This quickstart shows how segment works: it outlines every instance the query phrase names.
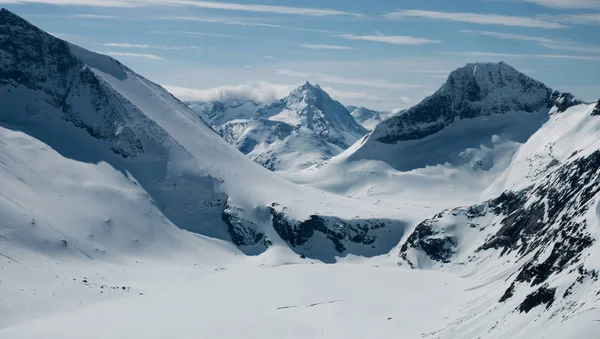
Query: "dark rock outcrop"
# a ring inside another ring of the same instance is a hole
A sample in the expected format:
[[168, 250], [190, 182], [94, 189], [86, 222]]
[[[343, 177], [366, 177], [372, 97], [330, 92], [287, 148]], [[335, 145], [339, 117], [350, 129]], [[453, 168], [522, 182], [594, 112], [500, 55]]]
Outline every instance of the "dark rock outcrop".
[[471, 119], [475, 117], [506, 113], [510, 111], [522, 111], [528, 113], [535, 112], [545, 107], [552, 108], [552, 90], [543, 84], [519, 72], [505, 63], [483, 63], [469, 64], [452, 72], [442, 87], [432, 95], [402, 114], [387, 120], [376, 127], [371, 138], [385, 144], [394, 144], [398, 142], [421, 139], [440, 131], [457, 119]]
[[[483, 241], [469, 257], [487, 257], [484, 252], [495, 251], [500, 258], [505, 257], [509, 260], [514, 260], [519, 269], [510, 281], [510, 285], [501, 297], [499, 302], [505, 302], [514, 296], [521, 283], [530, 288], [537, 287], [536, 291], [528, 296], [518, 310], [526, 312], [539, 305], [546, 304], [549, 308], [554, 301], [555, 288], [549, 287], [552, 277], [561, 274], [572, 274], [574, 283], [588, 278], [597, 279], [597, 272], [585, 270], [581, 264], [584, 254], [596, 241], [585, 216], [596, 202], [595, 198], [600, 192], [600, 150], [589, 155], [573, 160], [558, 168], [533, 187], [519, 192], [506, 192], [497, 198], [480, 205], [445, 211], [420, 224], [401, 249], [400, 258], [415, 268], [418, 263], [412, 262], [409, 252], [418, 251], [440, 265], [454, 264], [454, 258], [462, 241], [461, 234], [479, 232]], [[497, 230], [488, 234], [488, 229]], [[454, 231], [448, 233], [450, 226]]]

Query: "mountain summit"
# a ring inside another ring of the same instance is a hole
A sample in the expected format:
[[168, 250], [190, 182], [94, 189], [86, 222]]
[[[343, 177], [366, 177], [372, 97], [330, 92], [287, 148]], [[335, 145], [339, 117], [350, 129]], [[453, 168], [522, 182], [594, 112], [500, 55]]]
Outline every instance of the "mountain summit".
[[402, 141], [420, 139], [440, 131], [457, 119], [469, 119], [480, 116], [486, 116], [520, 111], [528, 113], [551, 107], [552, 90], [542, 83], [527, 76], [504, 62], [498, 63], [471, 63], [452, 72], [438, 91], [401, 115], [393, 118], [379, 125], [374, 131], [371, 138], [383, 143], [392, 144]]
[[359, 138], [365, 135], [368, 132], [356, 122], [346, 107], [337, 101], [333, 100], [320, 86], [306, 82], [305, 84], [295, 89], [285, 98], [259, 110], [256, 114], [257, 117], [271, 120], [272, 121], [280, 121], [295, 127], [305, 127], [313, 131], [327, 141], [344, 149], [352, 145]]
[[224, 138], [254, 160], [272, 170], [285, 170], [306, 168], [337, 155], [350, 146], [367, 133], [366, 129], [357, 123], [345, 106], [334, 100], [319, 86], [307, 82], [301, 86], [295, 89], [286, 97], [257, 110], [251, 119], [230, 121], [222, 126], [219, 131]]

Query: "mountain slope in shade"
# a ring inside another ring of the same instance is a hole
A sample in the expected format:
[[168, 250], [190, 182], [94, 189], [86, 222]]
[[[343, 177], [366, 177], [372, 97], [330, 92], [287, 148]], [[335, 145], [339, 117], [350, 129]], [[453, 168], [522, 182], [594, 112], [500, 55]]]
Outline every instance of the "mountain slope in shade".
[[[86, 163], [106, 162], [118, 171], [135, 179], [167, 219], [180, 228], [213, 238], [233, 242], [248, 253], [258, 254], [273, 246], [289, 246], [273, 227], [271, 210], [283, 214], [290, 220], [301, 222], [316, 216], [369, 220], [380, 219], [395, 231], [403, 222], [387, 222], [400, 216], [392, 207], [386, 209], [389, 213], [377, 213], [356, 201], [291, 184], [261, 167], [233, 148], [185, 105], [159, 86], [147, 80], [110, 57], [93, 53], [49, 35], [8, 11], [2, 9], [0, 16], [0, 99], [5, 107], [0, 112], [0, 122], [3, 127], [21, 131], [48, 145], [63, 157]], [[334, 255], [348, 255], [360, 247], [373, 254], [372, 246], [345, 232], [325, 236], [327, 247], [306, 254], [321, 254], [334, 261]], [[378, 249], [380, 255], [390, 249], [389, 240], [381, 240], [387, 245]], [[329, 233], [329, 227], [320, 227], [314, 234]], [[403, 233], [401, 229], [393, 233], [400, 238]], [[348, 246], [339, 247], [340, 240]]]
[[335, 156], [350, 146], [368, 132], [359, 125], [344, 106], [331, 98], [321, 87], [307, 83], [294, 90], [285, 98], [259, 109], [250, 120], [234, 120], [225, 124], [219, 129], [219, 133], [229, 142], [252, 159], [271, 170], [290, 170], [306, 168]]

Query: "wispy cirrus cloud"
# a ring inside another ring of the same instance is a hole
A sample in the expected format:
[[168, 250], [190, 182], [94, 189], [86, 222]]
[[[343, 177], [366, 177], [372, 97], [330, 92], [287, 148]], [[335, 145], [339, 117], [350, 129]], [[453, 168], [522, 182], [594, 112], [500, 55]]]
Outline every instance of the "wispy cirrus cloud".
[[123, 17], [111, 15], [107, 15], [91, 14], [82, 13], [80, 14], [74, 14], [71, 16], [75, 18], [92, 19], [124, 19]]
[[553, 54], [526, 54], [506, 53], [484, 52], [472, 51], [467, 52], [440, 52], [441, 55], [461, 56], [472, 57], [483, 57], [506, 58], [517, 58], [550, 59], [576, 60], [585, 61], [600, 61], [600, 56], [585, 56], [575, 55]]
[[600, 11], [595, 13], [585, 13], [571, 14], [548, 16], [550, 15], [543, 16], [539, 16], [546, 20], [559, 22], [572, 25], [600, 25]]
[[189, 7], [249, 12], [279, 14], [309, 16], [338, 16], [359, 15], [341, 10], [322, 8], [310, 8], [287, 6], [267, 5], [210, 1], [184, 0], [0, 0], [0, 3], [21, 4], [35, 3], [61, 5], [71, 5], [97, 7], [133, 7], [166, 6]]
[[461, 32], [473, 35], [492, 36], [501, 39], [530, 42], [533, 42], [540, 46], [550, 49], [557, 50], [577, 51], [578, 52], [596, 53], [600, 54], [600, 47], [584, 45], [567, 40], [561, 40], [550, 38], [532, 36], [498, 32], [486, 31], [462, 30]]
[[102, 43], [101, 46], [106, 47], [124, 48], [129, 49], [151, 49], [174, 50], [184, 50], [191, 49], [200, 50], [203, 48], [199, 46], [176, 46], [154, 45], [145, 44], [127, 43]]
[[206, 36], [211, 37], [234, 38], [244, 38], [243, 36], [237, 35], [228, 34], [212, 33], [206, 32], [186, 31], [145, 31], [149, 34], [160, 35], [177, 35], [181, 36], [201, 38]]
[[305, 49], [327, 50], [351, 50], [356, 49], [353, 47], [344, 46], [338, 45], [316, 44], [301, 44], [297, 46]]
[[388, 44], [401, 45], [415, 45], [430, 44], [441, 43], [441, 41], [423, 38], [410, 36], [395, 36], [379, 34], [373, 35], [364, 35], [342, 34], [334, 34], [338, 37], [343, 39], [354, 40], [368, 41], [379, 42]]
[[541, 19], [526, 17], [501, 15], [499, 14], [484, 14], [465, 12], [447, 12], [418, 10], [404, 10], [390, 13], [384, 15], [385, 18], [394, 19], [401, 19], [409, 17], [413, 17], [437, 20], [451, 21], [468, 23], [486, 25], [497, 25], [510, 26], [555, 29], [565, 28], [565, 25], [555, 22], [546, 21]]
[[172, 17], [165, 17], [161, 18], [162, 20], [183, 21], [201, 22], [210, 23], [215, 23], [219, 24], [232, 25], [254, 27], [261, 27], [282, 28], [283, 26], [275, 24], [264, 23], [244, 20], [240, 18], [233, 18], [211, 17], [189, 16], [174, 16]]
[[152, 54], [138, 53], [120, 52], [116, 52], [111, 51], [107, 52], [100, 52], [100, 53], [108, 55], [115, 57], [121, 57], [138, 58], [152, 60], [165, 60], [165, 58]]
[[320, 81], [333, 83], [369, 87], [396, 90], [403, 90], [422, 87], [421, 85], [390, 82], [386, 80], [378, 79], [357, 79], [340, 76], [321, 73], [310, 73], [302, 72], [286, 69], [273, 69], [277, 74], [291, 77], [300, 78], [306, 80]]
[[153, 49], [174, 50], [180, 50], [187, 49], [184, 47], [173, 46], [153, 45], [142, 44], [120, 43], [103, 43], [102, 46], [107, 47], [125, 48], [138, 49]]
[[328, 30], [318, 29], [304, 28], [294, 27], [290, 27], [290, 29], [297, 31], [313, 32], [320, 33], [330, 34], [335, 33], [335, 32]]
[[553, 8], [578, 9], [589, 9], [600, 8], [600, 1], [596, 0], [523, 0], [523, 1], [537, 4], [541, 6]]

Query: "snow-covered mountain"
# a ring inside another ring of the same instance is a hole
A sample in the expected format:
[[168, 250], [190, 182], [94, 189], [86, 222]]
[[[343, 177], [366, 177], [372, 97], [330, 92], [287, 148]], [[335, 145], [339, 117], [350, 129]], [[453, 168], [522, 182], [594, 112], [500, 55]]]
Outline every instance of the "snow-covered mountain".
[[[321, 189], [362, 199], [370, 197], [385, 201], [393, 200], [399, 204], [410, 202], [416, 205], [443, 210], [458, 205], [469, 205], [491, 198], [501, 193], [504, 188], [500, 183], [495, 184], [512, 164], [513, 158], [523, 144], [548, 121], [550, 111], [557, 110], [561, 111], [581, 102], [569, 94], [562, 94], [519, 72], [505, 63], [473, 63], [453, 71], [441, 88], [432, 95], [404, 112], [380, 123], [372, 132], [347, 150], [319, 168], [314, 168], [295, 174], [285, 175], [288, 179], [299, 183], [312, 185]], [[453, 201], [439, 198], [444, 196], [453, 196]]]
[[[433, 94], [405, 112], [382, 123], [376, 127], [359, 149], [355, 150], [352, 159], [379, 159], [388, 162], [391, 166], [403, 170], [447, 162], [454, 163], [460, 160], [460, 153], [469, 147], [476, 148], [490, 140], [480, 140], [477, 135], [487, 139], [492, 135], [497, 135], [514, 140], [524, 140], [544, 122], [558, 95], [545, 85], [521, 73], [504, 62], [469, 64], [452, 72], [441, 88]], [[447, 146], [435, 148], [433, 144], [443, 145], [442, 136], [447, 136], [445, 142]], [[434, 153], [423, 154], [425, 147]], [[470, 136], [457, 138], [459, 134]], [[470, 145], [463, 144], [469, 141]]]
[[599, 231], [600, 221], [600, 103], [585, 103], [569, 94], [557, 92], [504, 64], [474, 63], [454, 71], [440, 90], [416, 106], [379, 124], [370, 135], [353, 120], [349, 112], [316, 86], [305, 84], [283, 100], [259, 109], [250, 119], [228, 121], [230, 142], [243, 134], [239, 147], [250, 152], [264, 146], [266, 164], [299, 164], [329, 147], [342, 154], [298, 173], [272, 173], [237, 151], [184, 103], [112, 58], [93, 53], [49, 35], [4, 9], [0, 13], [0, 195], [0, 338], [127, 338], [133, 333], [142, 337], [299, 338], [323, 337], [340, 339], [377, 337], [436, 338], [595, 338], [600, 328]]
[[[476, 205], [446, 210], [421, 223], [402, 247], [400, 253], [401, 263], [420, 269], [445, 269], [464, 275], [477, 276], [493, 287], [485, 300], [486, 306], [471, 310], [468, 315], [469, 320], [442, 334], [440, 338], [472, 337], [486, 325], [489, 338], [515, 337], [514, 330], [520, 328], [519, 337], [536, 334], [542, 337], [590, 337], [588, 317], [581, 315], [592, 310], [600, 303], [599, 295], [600, 248], [598, 244], [600, 217], [600, 144], [597, 137], [600, 132], [600, 118], [594, 114], [597, 104], [580, 104], [562, 111], [555, 106], [549, 121], [521, 148], [508, 175], [510, 181], [519, 183], [493, 199]], [[527, 322], [535, 317], [535, 325], [526, 326]], [[470, 326], [478, 321], [477, 329]]]
[[330, 158], [342, 152], [367, 133], [366, 129], [359, 125], [344, 106], [331, 98], [328, 94], [317, 85], [307, 83], [295, 89], [285, 98], [261, 108], [256, 111], [251, 119], [228, 121], [218, 130], [222, 137], [252, 159], [270, 170], [291, 170], [307, 168]]
[[[453, 72], [440, 90], [403, 114], [383, 122], [368, 136], [323, 167], [288, 176], [290, 180], [363, 199], [370, 197], [433, 207], [429, 218], [420, 223], [398, 250], [401, 265], [412, 269], [439, 270], [479, 280], [474, 289], [486, 291], [451, 324], [431, 335], [436, 338], [528, 338], [592, 337], [593, 320], [600, 315], [594, 309], [600, 302], [598, 276], [598, 237], [600, 190], [597, 184], [600, 173], [598, 103], [586, 103], [567, 93], [558, 92], [526, 76], [504, 63], [480, 63], [468, 65]], [[451, 204], [455, 205], [439, 213], [439, 207]]]
[[[87, 164], [105, 163], [139, 187], [140, 194], [145, 194], [167, 220], [182, 229], [216, 239], [231, 241], [248, 253], [260, 253], [272, 246], [294, 246], [280, 235], [294, 233], [295, 222], [331, 217], [350, 220], [382, 219], [398, 240], [403, 234], [402, 222], [393, 221], [399, 214], [390, 207], [387, 213], [375, 215], [370, 208], [350, 199], [291, 184], [255, 163], [233, 148], [189, 108], [162, 88], [142, 77], [112, 58], [93, 53], [49, 35], [4, 9], [0, 14], [0, 99], [5, 107], [0, 112], [0, 123], [2, 127], [22, 132], [51, 148], [64, 158]], [[368, 243], [353, 235], [358, 231], [347, 229], [333, 231], [321, 226], [314, 228], [315, 234], [331, 233], [318, 249], [293, 248], [306, 255], [321, 255], [328, 260], [335, 260], [333, 256], [357, 252], [359, 242], [366, 253], [381, 254], [393, 247], [393, 240], [374, 237], [386, 245], [373, 249], [371, 236]], [[59, 225], [48, 219], [36, 221], [42, 225], [51, 225], [58, 239], [71, 232], [67, 229], [76, 224], [84, 230], [95, 225], [70, 220], [67, 213]], [[110, 221], [116, 227], [126, 227], [119, 211], [105, 207], [106, 215], [95, 221], [100, 224]], [[17, 203], [7, 204], [8, 208], [31, 209], [30, 214], [42, 206], [22, 204], [8, 192], [6, 198]], [[273, 216], [285, 215], [289, 229], [273, 226]], [[365, 236], [380, 231], [366, 229], [360, 231]], [[7, 229], [0, 229], [0, 235], [9, 237]], [[68, 200], [64, 201], [63, 210], [68, 209]], [[144, 219], [144, 211], [141, 216], [127, 217]], [[304, 237], [299, 246], [311, 238]], [[115, 181], [113, 186], [123, 186]]]
[[233, 120], [245, 120], [250, 119], [257, 110], [266, 104], [250, 100], [234, 99], [225, 99], [227, 100], [203, 101], [194, 101], [186, 102], [186, 104], [206, 122], [217, 130], [224, 124]]
[[348, 108], [355, 120], [365, 128], [370, 131], [374, 129], [378, 124], [387, 119], [395, 115], [404, 113], [403, 111], [395, 112], [380, 112], [369, 109], [364, 107], [356, 107], [350, 106]]

